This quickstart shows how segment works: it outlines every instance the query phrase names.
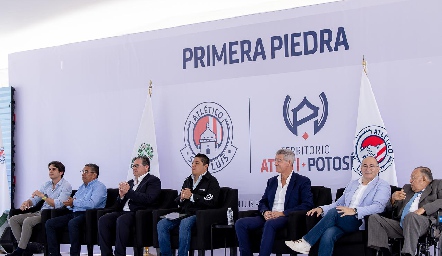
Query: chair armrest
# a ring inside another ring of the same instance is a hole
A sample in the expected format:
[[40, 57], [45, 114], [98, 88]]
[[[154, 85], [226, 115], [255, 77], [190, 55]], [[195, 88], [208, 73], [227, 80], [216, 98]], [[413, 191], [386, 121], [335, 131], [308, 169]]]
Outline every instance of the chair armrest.
[[198, 248], [204, 248], [205, 245], [210, 245], [211, 231], [212, 224], [227, 224], [227, 208], [219, 208], [217, 209], [210, 209], [200, 210], [196, 211], [196, 220], [197, 236], [197, 240]]
[[23, 211], [22, 211], [19, 209], [10, 209], [9, 216], [10, 217], [11, 217], [18, 214], [31, 213], [35, 212], [40, 211], [45, 201], [41, 200], [37, 203], [37, 204]]
[[105, 208], [101, 209], [98, 209], [97, 211], [97, 215], [96, 216], [98, 222], [99, 218], [108, 213], [109, 213], [117, 211], [113, 208]]
[[153, 210], [152, 213], [152, 221], [153, 239], [153, 247], [158, 248], [159, 248], [158, 237], [157, 228], [157, 224], [160, 220], [160, 217], [169, 213], [174, 212], [178, 212], [179, 210], [179, 208], [172, 208], [170, 209], [163, 209]]
[[28, 209], [24, 211], [23, 211], [20, 209], [10, 209], [9, 213], [9, 217], [11, 217], [17, 215], [26, 213], [30, 212], [29, 209]]
[[306, 216], [307, 210], [300, 210], [302, 211], [297, 211], [291, 212], [289, 215], [288, 230], [288, 237], [292, 240], [296, 240], [302, 238], [302, 236], [306, 234], [309, 229], [308, 230], [307, 225], [306, 218], [309, 216]]
[[98, 220], [97, 215], [99, 210], [102, 210], [99, 208], [95, 208], [97, 209], [90, 209], [86, 210], [85, 214], [86, 222], [86, 227], [88, 228], [83, 228], [83, 232], [85, 232], [86, 244], [91, 245], [96, 244], [98, 240]]
[[45, 222], [51, 218], [52, 209], [51, 211], [51, 209], [45, 209], [41, 211], [41, 222], [43, 225], [44, 227]]
[[260, 212], [257, 210], [249, 210], [245, 211], [239, 211], [238, 215], [238, 219], [241, 218], [248, 217], [252, 217], [260, 215]]
[[154, 234], [158, 231], [153, 229], [153, 209], [143, 209], [141, 210], [137, 210], [135, 214], [135, 222], [136, 244], [139, 246], [151, 246], [153, 240]]
[[41, 219], [42, 231], [41, 235], [43, 236], [43, 240], [46, 241], [46, 232], [45, 225], [46, 221], [50, 219], [51, 217], [51, 209], [45, 209], [41, 211]]
[[70, 213], [73, 212], [66, 208], [56, 208], [58, 209], [53, 209], [49, 210], [51, 211], [51, 218], [53, 218], [65, 215]]
[[161, 216], [165, 215], [172, 212], [179, 212], [179, 208], [172, 208], [170, 209], [161, 209], [153, 210], [152, 212], [153, 218], [153, 222], [157, 222], [159, 221]]
[[311, 216], [306, 216], [305, 222], [306, 224], [306, 230], [307, 232], [311, 230], [322, 218], [321, 214], [319, 217], [315, 215]]
[[197, 223], [201, 225], [201, 224], [210, 228], [212, 224], [227, 224], [227, 208], [220, 208], [216, 209], [212, 209], [198, 210], [196, 213], [197, 219]]

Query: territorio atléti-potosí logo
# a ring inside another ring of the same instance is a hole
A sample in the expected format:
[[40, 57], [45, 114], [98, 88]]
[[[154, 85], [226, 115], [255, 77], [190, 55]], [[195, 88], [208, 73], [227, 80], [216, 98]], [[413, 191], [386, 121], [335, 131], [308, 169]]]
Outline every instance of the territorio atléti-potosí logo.
[[359, 168], [364, 158], [370, 156], [374, 157], [378, 161], [380, 169], [380, 173], [386, 170], [392, 165], [394, 159], [394, 155], [391, 143], [386, 130], [385, 127], [380, 126], [376, 125], [371, 125], [361, 129], [355, 138], [355, 151], [356, 153], [354, 157], [357, 161], [357, 165], [353, 164], [353, 171], [357, 172], [360, 175], [362, 175], [360, 168]]
[[191, 167], [194, 156], [199, 153], [205, 154], [209, 157], [210, 161], [209, 171], [213, 173], [220, 171], [230, 163], [234, 157], [237, 149], [233, 144], [233, 123], [228, 113], [220, 104], [213, 102], [204, 102], [197, 105], [189, 114], [184, 126], [184, 139], [185, 147], [180, 151], [183, 158], [190, 167]]
[[[314, 119], [314, 134], [318, 133], [322, 129], [325, 124], [327, 120], [328, 114], [328, 101], [326, 96], [324, 92], [319, 95], [322, 105], [322, 113], [319, 118], [319, 108], [313, 104], [305, 97], [303, 99], [297, 106], [290, 110], [290, 105], [291, 97], [288, 95], [286, 96], [283, 107], [283, 115], [285, 123], [287, 127], [294, 135], [298, 136], [298, 127], [301, 125]], [[308, 108], [311, 112], [309, 115], [299, 118], [298, 114], [303, 108]], [[302, 136], [305, 140], [309, 137], [308, 133], [304, 132]]]

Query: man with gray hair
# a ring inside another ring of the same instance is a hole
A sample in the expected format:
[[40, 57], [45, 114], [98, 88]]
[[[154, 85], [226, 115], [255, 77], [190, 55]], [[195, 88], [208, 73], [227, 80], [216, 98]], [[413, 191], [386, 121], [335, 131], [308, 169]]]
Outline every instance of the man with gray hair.
[[277, 171], [280, 174], [269, 179], [264, 194], [259, 202], [258, 208], [260, 215], [253, 217], [241, 218], [236, 222], [235, 227], [239, 243], [239, 248], [241, 256], [252, 256], [248, 231], [264, 227], [261, 242], [259, 256], [270, 256], [273, 245], [275, 236], [277, 230], [282, 228], [288, 224], [288, 217], [291, 212], [301, 210], [311, 210], [314, 206], [310, 179], [293, 171], [293, 166], [295, 159], [295, 155], [291, 150], [285, 149], [281, 149], [276, 152], [276, 156], [274, 162]]
[[420, 167], [414, 169], [410, 178], [410, 184], [404, 185], [403, 189], [392, 194], [389, 206], [393, 208], [393, 219], [386, 218], [376, 214], [370, 216], [368, 223], [368, 239], [367, 246], [377, 250], [384, 248], [388, 249], [388, 238], [404, 238], [404, 243], [401, 253], [404, 255], [414, 255], [417, 248], [417, 244], [419, 237], [425, 234], [432, 223], [437, 223], [437, 212], [442, 206], [442, 189], [442, 185], [441, 180], [433, 180], [431, 170], [427, 167]]

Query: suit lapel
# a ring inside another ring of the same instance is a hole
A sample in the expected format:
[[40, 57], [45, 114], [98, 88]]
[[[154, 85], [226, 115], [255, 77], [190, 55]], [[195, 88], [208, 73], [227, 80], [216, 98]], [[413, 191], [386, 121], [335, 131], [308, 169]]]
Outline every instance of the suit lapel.
[[406, 197], [403, 204], [404, 207], [402, 207], [402, 211], [405, 206], [410, 200], [414, 195], [415, 192], [411, 190], [411, 188], [410, 186], [410, 191], [407, 191], [406, 193]]
[[296, 181], [297, 176], [296, 175], [294, 172], [292, 172], [289, 184], [288, 185], [286, 192], [284, 204], [284, 208], [287, 209], [288, 207], [287, 205], [290, 200], [291, 196], [291, 192], [294, 188], [294, 185]]
[[277, 177], [275, 177], [272, 182], [271, 185], [271, 193], [269, 193], [269, 200], [270, 204], [269, 205], [271, 209], [273, 206], [276, 194], [276, 192], [278, 185], [278, 181]]
[[[149, 174], [147, 174], [140, 182], [136, 190], [134, 191], [138, 191], [144, 184], [145, 183], [146, 183], [149, 176]], [[135, 185], [134, 182], [133, 185]]]
[[424, 191], [423, 191], [421, 196], [419, 202], [420, 203], [428, 196], [431, 194], [432, 190], [432, 183], [426, 187]]
[[133, 189], [134, 185], [134, 180], [130, 180], [128, 183], [129, 183], [131, 191]]
[[368, 194], [373, 188], [377, 183], [379, 179], [378, 175], [377, 177], [368, 184], [367, 187], [364, 192], [360, 200], [359, 204], [361, 205], [361, 204], [364, 200]]

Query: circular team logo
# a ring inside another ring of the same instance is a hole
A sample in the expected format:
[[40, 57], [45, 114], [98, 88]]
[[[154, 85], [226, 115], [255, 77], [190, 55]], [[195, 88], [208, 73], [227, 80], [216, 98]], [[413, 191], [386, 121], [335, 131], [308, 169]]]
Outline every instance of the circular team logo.
[[4, 164], [5, 162], [5, 156], [4, 147], [0, 147], [0, 164]]
[[394, 158], [394, 154], [387, 132], [384, 127], [380, 126], [372, 125], [364, 128], [357, 134], [356, 138], [355, 149], [356, 155], [354, 156], [357, 161], [357, 165], [353, 165], [353, 170], [357, 172], [360, 175], [362, 175], [360, 168], [363, 159], [369, 156], [376, 158], [379, 164], [380, 172], [382, 172], [389, 168], [393, 162]]
[[184, 140], [185, 146], [181, 151], [181, 155], [189, 166], [191, 166], [194, 156], [199, 153], [207, 155], [210, 160], [210, 165], [209, 170], [213, 173], [220, 171], [228, 165], [235, 155], [237, 148], [232, 144], [233, 140], [233, 126], [232, 121], [227, 111], [220, 105], [214, 102], [204, 102], [197, 105], [189, 114], [185, 123], [184, 130]]

